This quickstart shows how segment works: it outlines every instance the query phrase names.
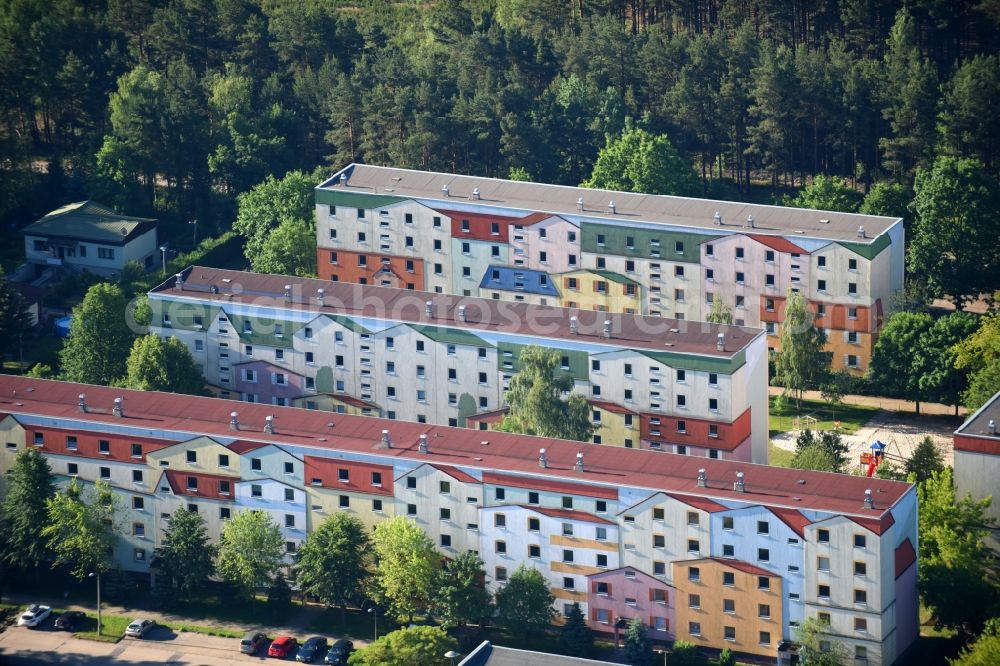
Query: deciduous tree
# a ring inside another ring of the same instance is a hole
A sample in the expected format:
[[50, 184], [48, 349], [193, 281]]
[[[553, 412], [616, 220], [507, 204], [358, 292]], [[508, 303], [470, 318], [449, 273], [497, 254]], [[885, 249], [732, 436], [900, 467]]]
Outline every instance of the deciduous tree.
[[126, 374], [126, 361], [135, 338], [126, 321], [127, 299], [118, 286], [106, 283], [97, 283], [89, 289], [81, 304], [73, 309], [70, 333], [60, 354], [62, 376], [65, 380], [82, 383], [108, 385]]
[[982, 634], [971, 644], [965, 647], [957, 658], [949, 660], [950, 666], [993, 666], [1000, 663], [1000, 619], [994, 618], [988, 622]]
[[847, 648], [843, 643], [833, 638], [829, 623], [822, 622], [814, 618], [807, 618], [795, 632], [797, 641], [800, 645], [800, 657], [803, 664], [822, 666], [846, 666], [849, 662], [849, 656]]
[[283, 562], [284, 540], [277, 524], [264, 511], [247, 510], [236, 513], [224, 526], [218, 549], [216, 569], [221, 578], [231, 585], [244, 598], [253, 599], [257, 590], [268, 588]]
[[2, 508], [3, 519], [0, 525], [4, 533], [3, 561], [12, 568], [26, 569], [35, 568], [42, 564], [49, 554], [47, 541], [43, 538], [42, 531], [48, 522], [47, 501], [54, 496], [55, 490], [51, 469], [46, 458], [33, 446], [18, 452], [13, 466], [4, 480], [5, 491]]
[[859, 209], [861, 214], [883, 216], [897, 218], [910, 218], [909, 206], [913, 199], [913, 193], [904, 186], [900, 184], [888, 182], [879, 182], [874, 185], [865, 197]]
[[776, 369], [776, 377], [787, 392], [794, 394], [796, 401], [797, 409], [800, 407], [802, 392], [822, 383], [829, 371], [829, 359], [823, 348], [826, 342], [824, 329], [814, 326], [811, 312], [807, 309], [805, 299], [800, 292], [790, 289], [787, 295], [784, 321], [781, 326], [780, 340], [781, 348], [777, 356]]
[[462, 626], [468, 623], [484, 623], [492, 614], [491, 596], [485, 586], [485, 577], [482, 560], [472, 551], [465, 551], [446, 563], [442, 570], [435, 598], [436, 613], [441, 619], [442, 624], [447, 627]]
[[187, 599], [206, 584], [215, 571], [214, 560], [217, 548], [209, 541], [205, 520], [199, 512], [190, 511], [184, 506], [174, 511], [168, 519], [161, 547], [155, 549], [153, 564], [159, 576], [163, 576], [182, 599]]
[[920, 349], [924, 337], [933, 325], [933, 319], [926, 313], [897, 312], [892, 315], [884, 326], [875, 345], [867, 374], [881, 395], [906, 399], [915, 401], [917, 414], [925, 394], [921, 391], [919, 368], [915, 362], [916, 351]]
[[411, 622], [414, 615], [430, 607], [441, 566], [441, 558], [427, 535], [412, 521], [400, 515], [376, 525], [372, 537], [376, 566], [372, 578], [372, 590], [379, 602], [387, 607], [389, 612], [397, 618]]
[[798, 193], [794, 198], [787, 200], [787, 204], [794, 207], [828, 211], [851, 212], [856, 212], [861, 202], [861, 195], [840, 178], [817, 175], [810, 184]]
[[[652, 643], [647, 635], [645, 625], [639, 617], [633, 617], [628, 623], [625, 636], [625, 659], [630, 666], [652, 666]], [[681, 644], [681, 651], [685, 646]], [[674, 648], [678, 648], [676, 642]]]
[[535, 569], [526, 567], [522, 564], [510, 575], [507, 583], [498, 589], [494, 595], [497, 609], [496, 619], [500, 625], [512, 631], [523, 631], [536, 634], [545, 631], [550, 625], [556, 614], [552, 606], [554, 598], [542, 574]]
[[696, 176], [691, 166], [675, 150], [666, 135], [653, 135], [642, 129], [627, 127], [620, 137], [609, 137], [606, 145], [599, 153], [590, 178], [581, 185], [588, 188], [686, 196], [696, 195], [700, 190]]
[[731, 307], [723, 301], [720, 295], [714, 295], [711, 309], [705, 320], [713, 324], [733, 325], [733, 311]]
[[848, 456], [849, 448], [843, 441], [839, 433], [832, 431], [824, 431], [815, 433], [809, 429], [804, 429], [796, 439], [796, 447], [798, 452], [817, 447], [826, 453], [832, 465], [827, 471], [844, 472], [849, 462]]
[[414, 626], [387, 633], [366, 647], [352, 653], [348, 663], [352, 666], [438, 666], [443, 663], [445, 652], [458, 649], [457, 641], [446, 633], [441, 627], [423, 626]]
[[355, 516], [342, 512], [336, 512], [325, 519], [300, 545], [296, 554], [296, 583], [303, 592], [316, 597], [325, 604], [340, 606], [342, 621], [346, 618], [347, 604], [361, 596], [369, 571], [371, 542], [363, 524]]
[[316, 277], [317, 259], [316, 232], [314, 223], [297, 218], [285, 218], [267, 237], [258, 253], [251, 258], [251, 267], [255, 272], [310, 277]]
[[46, 540], [49, 548], [55, 555], [55, 564], [69, 568], [74, 576], [82, 580], [93, 572], [105, 573], [114, 567], [113, 551], [120, 533], [120, 527], [116, 519], [120, 504], [108, 483], [99, 482], [87, 490], [75, 477], [64, 491], [46, 499], [47, 521], [41, 533]]
[[269, 238], [283, 221], [291, 219], [310, 226], [314, 216], [314, 188], [323, 180], [320, 171], [310, 174], [300, 171], [291, 171], [279, 180], [270, 176], [237, 198], [237, 216], [232, 228], [246, 239], [245, 254], [252, 266], [260, 258]]
[[996, 387], [1000, 385], [1000, 315], [994, 314], [982, 318], [977, 330], [955, 346], [955, 367], [967, 371], [969, 379], [969, 387], [963, 396], [964, 405], [971, 410], [979, 409], [996, 391]]
[[197, 395], [206, 395], [205, 382], [187, 346], [174, 336], [163, 340], [154, 333], [136, 339], [126, 362], [127, 373], [121, 384], [126, 388], [150, 391], [159, 391]]
[[921, 441], [905, 464], [906, 475], [913, 475], [917, 483], [922, 483], [935, 474], [943, 471], [945, 466], [942, 454], [930, 436], [925, 436]]

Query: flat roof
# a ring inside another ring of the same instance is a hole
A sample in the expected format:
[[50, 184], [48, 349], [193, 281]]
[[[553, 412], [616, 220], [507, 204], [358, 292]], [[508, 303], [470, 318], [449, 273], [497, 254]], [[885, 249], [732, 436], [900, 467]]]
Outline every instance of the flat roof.
[[[955, 431], [955, 435], [961, 435], [979, 437], [1000, 441], [1000, 392], [997, 392], [981, 407], [967, 418], [965, 422]], [[992, 420], [994, 427], [991, 431], [989, 426]]]
[[[466, 429], [187, 395], [130, 390], [0, 374], [0, 415], [32, 416], [42, 426], [52, 426], [55, 419], [116, 429], [129, 428], [136, 436], [192, 438], [204, 435], [221, 440], [238, 439], [243, 447], [254, 441], [364, 455], [368, 461], [389, 465], [397, 458], [416, 466], [426, 463], [459, 467], [468, 474], [475, 471], [500, 472], [506, 477], [593, 488], [590, 494], [611, 492], [627, 486], [655, 492], [679, 493], [692, 497], [842, 514], [869, 522], [891, 516], [889, 509], [913, 487], [909, 483], [822, 472], [800, 470], [507, 433]], [[734, 491], [736, 472], [744, 472], [746, 492]], [[241, 425], [238, 433], [230, 430], [230, 413], [236, 411]], [[111, 413], [117, 396], [123, 398], [123, 417]], [[419, 435], [428, 435], [429, 453], [419, 453]], [[875, 508], [864, 508], [864, 490], [871, 489]], [[265, 416], [273, 415], [274, 433], [263, 433]], [[546, 448], [548, 468], [538, 467], [539, 448]], [[383, 429], [388, 431], [393, 448], [380, 446]], [[579, 452], [583, 452], [585, 471], [573, 470]], [[707, 487], [698, 486], [698, 469], [706, 469]], [[88, 411], [80, 412], [78, 396], [85, 393]]]
[[[703, 322], [540, 305], [474, 297], [458, 296], [376, 286], [194, 266], [183, 270], [183, 289], [176, 289], [176, 276], [172, 276], [149, 293], [213, 303], [220, 306], [236, 303], [322, 314], [372, 318], [419, 325], [434, 325], [467, 330], [562, 339], [575, 342], [668, 353], [681, 353], [732, 359], [763, 334], [763, 329], [715, 324]], [[611, 338], [604, 336], [604, 321], [611, 321]], [[718, 334], [724, 334], [725, 351], [718, 351]], [[291, 300], [285, 298], [285, 286], [291, 286]], [[319, 289], [324, 289], [324, 305], [319, 304]], [[432, 302], [433, 315], [426, 313], [426, 302]], [[459, 306], [465, 306], [465, 320], [460, 319]], [[572, 317], [576, 317], [577, 333], [572, 332]]]
[[[596, 221], [648, 223], [698, 228], [726, 233], [752, 233], [758, 235], [800, 235], [806, 237], [857, 243], [870, 243], [901, 220], [897, 218], [737, 202], [613, 191], [357, 164], [351, 164], [320, 185], [318, 189], [385, 196], [417, 198], [439, 202], [442, 208], [454, 207], [458, 203], [471, 206], [503, 207], [530, 213], [538, 212], [592, 218]], [[749, 215], [755, 219], [752, 231], [744, 226]], [[715, 225], [714, 216], [717, 211], [721, 214], [723, 225]], [[341, 173], [349, 176], [346, 185], [339, 184]], [[612, 200], [617, 211], [612, 215], [608, 206]], [[859, 226], [865, 228], [865, 237], [858, 237]], [[475, 188], [479, 188], [479, 199], [472, 197]], [[577, 207], [580, 197], [584, 202], [583, 210]], [[442, 190], [446, 185], [449, 191], [446, 197]]]

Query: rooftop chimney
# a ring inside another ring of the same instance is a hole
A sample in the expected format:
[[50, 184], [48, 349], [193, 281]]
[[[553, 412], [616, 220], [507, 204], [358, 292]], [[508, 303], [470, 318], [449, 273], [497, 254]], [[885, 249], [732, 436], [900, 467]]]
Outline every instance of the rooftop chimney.
[[997, 433], [996, 423], [994, 419], [990, 419], [988, 423], [989, 434], [996, 435]]
[[78, 397], [78, 408], [81, 413], [88, 413], [88, 408], [86, 403], [85, 394], [81, 393]]
[[720, 212], [716, 211], [714, 215], [714, 224], [717, 225], [721, 226], [722, 224], [722, 217]]
[[734, 484], [734, 492], [745, 493], [746, 491], [744, 477], [744, 472], [737, 472], [736, 477], [736, 481]]
[[718, 351], [722, 352], [726, 351], [725, 346], [725, 334], [720, 332], [717, 336], [717, 341], [716, 346]]
[[582, 197], [579, 197], [576, 203], [577, 207], [578, 210], [583, 211], [584, 209], [584, 201]]
[[123, 398], [119, 397], [114, 399], [114, 403], [113, 412], [114, 416], [121, 418], [124, 416], [123, 409]]
[[542, 447], [539, 451], [538, 466], [543, 469], [548, 467], [548, 462], [547, 460], [546, 449]]
[[230, 422], [229, 424], [230, 430], [239, 431], [240, 427], [238, 419], [238, 414], [235, 410], [230, 413]]
[[432, 301], [429, 300], [425, 302], [425, 312], [428, 317], [434, 317], [434, 306]]
[[348, 181], [348, 177], [345, 173], [341, 173], [339, 177], [339, 181], [341, 186], [346, 186]]
[[576, 461], [574, 465], [574, 471], [580, 472], [584, 472], [584, 456], [583, 452], [578, 452], [576, 457]]
[[284, 300], [287, 301], [291, 301], [291, 291], [292, 287], [291, 286], [286, 284], [284, 287]]
[[864, 504], [864, 508], [869, 509], [874, 509], [874, 503], [872, 495], [872, 489], [866, 489], [865, 491]]
[[863, 226], [859, 226], [858, 230], [857, 235], [860, 238], [865, 238], [866, 234], [865, 230]]
[[749, 228], [754, 228], [754, 219], [752, 215], [748, 215], [746, 223], [746, 227]]
[[274, 419], [273, 415], [266, 415], [265, 418], [264, 433], [269, 434], [274, 434], [273, 418]]
[[445, 197], [449, 197], [450, 195], [449, 190], [449, 186], [446, 184], [442, 186], [442, 193]]
[[184, 280], [183, 273], [176, 273], [175, 276], [175, 287], [179, 290], [183, 290]]
[[477, 187], [472, 191], [473, 199], [478, 200], [480, 199], [480, 189]]
[[604, 322], [603, 333], [604, 337], [608, 338], [612, 338], [612, 324], [611, 320], [605, 320]]
[[706, 470], [702, 468], [698, 470], [697, 486], [702, 487], [707, 487], [707, 483]]
[[466, 307], [463, 305], [458, 307], [458, 317], [460, 321], [465, 322], [466, 320]]
[[578, 333], [578, 320], [576, 316], [571, 316], [569, 322], [570, 328], [570, 332], [574, 335]]
[[614, 201], [613, 200], [609, 202], [609, 208], [612, 214], [616, 214], [616, 205]]
[[418, 447], [418, 452], [424, 454], [428, 453], [429, 449], [428, 444], [428, 438], [426, 434], [422, 434], [419, 436]]
[[325, 290], [323, 288], [319, 288], [317, 291], [317, 298], [320, 306], [324, 305]]
[[382, 430], [381, 439], [381, 445], [385, 448], [392, 448], [392, 442], [388, 430]]

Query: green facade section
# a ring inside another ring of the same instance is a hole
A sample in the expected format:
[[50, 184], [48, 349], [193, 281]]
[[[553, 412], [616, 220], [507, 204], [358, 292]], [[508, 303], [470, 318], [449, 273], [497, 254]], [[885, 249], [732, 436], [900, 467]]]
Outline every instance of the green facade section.
[[407, 200], [403, 197], [399, 197], [338, 190], [315, 189], [315, 204], [340, 206], [347, 208], [353, 208], [374, 209]]
[[[247, 343], [273, 347], [292, 348], [292, 338], [301, 328], [305, 327], [305, 323], [259, 317], [249, 317], [241, 315], [230, 314], [229, 319], [239, 335], [240, 340]], [[281, 333], [277, 334], [279, 326]]]
[[638, 285], [639, 283], [620, 274], [611, 271], [603, 270], [589, 269], [588, 272], [608, 280], [622, 285], [629, 284]]
[[839, 244], [846, 248], [870, 261], [888, 247], [890, 246], [891, 241], [887, 233], [883, 233], [871, 243], [840, 242]]
[[434, 341], [439, 343], [460, 345], [474, 347], [493, 347], [492, 344], [473, 334], [463, 330], [437, 326], [423, 325], [412, 325], [411, 323], [410, 328]]
[[372, 332], [367, 329], [352, 319], [348, 317], [340, 315], [322, 315], [327, 319], [334, 322], [355, 333], [360, 334], [369, 334]]
[[[576, 381], [589, 381], [589, 354], [583, 351], [555, 349], [562, 359], [563, 373], [569, 375]], [[498, 368], [501, 372], [514, 373], [521, 371], [520, 351], [528, 345], [505, 342], [499, 342], [497, 346], [498, 358]], [[507, 367], [504, 363], [511, 363], [513, 368]]]
[[642, 350], [636, 350], [640, 353], [649, 358], [669, 367], [694, 371], [713, 372], [721, 374], [732, 374], [746, 363], [745, 351], [740, 351], [731, 358], [695, 356], [676, 352], [658, 352]]
[[148, 299], [152, 325], [186, 331], [207, 330], [214, 321], [221, 308], [213, 305], [162, 299]]
[[[583, 252], [689, 263], [700, 263], [700, 244], [706, 241], [718, 237], [714, 235], [640, 228], [632, 228], [583, 222], [581, 228], [581, 248]], [[679, 253], [677, 243], [682, 244]], [[654, 255], [658, 250], [659, 256]]]

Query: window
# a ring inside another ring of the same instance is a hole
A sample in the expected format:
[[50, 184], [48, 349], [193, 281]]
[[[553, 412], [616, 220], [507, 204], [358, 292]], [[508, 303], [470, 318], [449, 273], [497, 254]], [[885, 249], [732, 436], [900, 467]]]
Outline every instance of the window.
[[731, 544], [723, 544], [723, 557], [734, 557], [734, 546]]
[[675, 244], [675, 253], [678, 254], [683, 254], [684, 252], [684, 243], [681, 241], [676, 241]]
[[143, 484], [143, 470], [132, 470], [132, 477], [133, 483], [139, 484]]
[[562, 553], [562, 561], [566, 563], [572, 563], [574, 560], [574, 556], [573, 551], [568, 549], [564, 549]]
[[830, 595], [830, 586], [821, 584], [818, 586], [817, 593], [818, 597], [823, 598], [829, 599]]
[[290, 475], [294, 474], [294, 464], [291, 462], [284, 462], [284, 472], [286, 475]]
[[295, 518], [294, 514], [285, 514], [284, 520], [284, 524], [286, 528], [295, 528]]
[[257, 471], [261, 471], [262, 467], [261, 459], [257, 458], [251, 458], [251, 469]]
[[758, 589], [763, 590], [770, 590], [770, 578], [766, 576], [758, 576]]
[[853, 282], [849, 283], [848, 284], [848, 294], [852, 295], [856, 295], [858, 293], [857, 290], [857, 283]]
[[441, 494], [450, 494], [450, 482], [443, 480], [439, 482], [439, 490]]
[[661, 534], [653, 534], [653, 547], [656, 548], [661, 548], [659, 549], [665, 548], [665, 536]]
[[855, 617], [854, 620], [854, 631], [867, 632], [867, 618]]
[[730, 614], [735, 614], [735, 600], [731, 599], [723, 599], [723, 612]]
[[721, 583], [725, 586], [735, 586], [735, 576], [734, 572], [728, 571], [723, 572], [723, 583]]
[[498, 554], [506, 554], [507, 551], [506, 546], [506, 542], [498, 539], [495, 543], [495, 552]]
[[262, 486], [258, 484], [251, 484], [251, 497], [262, 497]]
[[830, 558], [825, 556], [819, 556], [817, 559], [817, 569], [821, 571], [830, 571]]
[[570, 523], [562, 523], [562, 536], [573, 536], [574, 532], [574, 526]]
[[[225, 468], [229, 468], [229, 456], [226, 454], [219, 454], [218, 461], [219, 467]], [[132, 446], [137, 446], [136, 444]]]
[[770, 618], [770, 604], [758, 604], [758, 618]]
[[696, 526], [700, 524], [700, 518], [698, 513], [690, 510], [687, 514], [687, 524], [690, 526]]
[[338, 504], [340, 508], [350, 508], [350, 496], [344, 495], [340, 495]]
[[689, 629], [688, 631], [690, 635], [695, 636], [701, 636], [701, 627], [699, 622], [689, 622]]
[[439, 519], [443, 521], [449, 521], [451, 518], [450, 508], [439, 508]]
[[411, 517], [415, 517], [417, 514], [417, 508], [416, 504], [407, 504], [407, 516]]
[[692, 582], [700, 582], [700, 569], [697, 567], [688, 567], [688, 580]]
[[529, 558], [536, 558], [534, 559], [540, 558], [541, 554], [540, 547], [539, 545], [529, 545], [528, 550], [528, 554]]
[[826, 291], [827, 289], [826, 280], [820, 279], [817, 284], [817, 289], [820, 291]]
[[71, 476], [76, 476], [78, 473], [78, 467], [77, 463], [67, 463], [67, 474]]
[[372, 503], [374, 512], [380, 512], [383, 510], [382, 499], [373, 499]]
[[729, 626], [724, 626], [724, 639], [728, 641], [736, 641], [736, 632], [735, 627]]
[[529, 517], [528, 522], [528, 527], [529, 531], [536, 531], [534, 532], [540, 531], [540, 520], [537, 518]]
[[757, 559], [762, 562], [766, 562], [769, 561], [769, 549], [765, 548], [758, 548], [757, 555]]
[[722, 520], [723, 524], [723, 529], [732, 530], [734, 527], [734, 521], [732, 516], [724, 516]]
[[495, 578], [498, 582], [502, 582], [507, 580], [507, 569], [504, 567], [495, 567]]
[[[99, 440], [99, 453], [105, 455], [110, 455], [110, 444], [109, 440]], [[36, 433], [35, 440], [35, 444], [38, 445], [40, 444], [40, 434]]]
[[406, 479], [407, 489], [416, 489], [417, 485], [417, 481], [416, 477], [410, 476]]
[[226, 480], [219, 480], [219, 495], [229, 495], [231, 491], [231, 486], [230, 481]]
[[231, 515], [231, 510], [227, 507], [220, 507], [219, 516], [221, 520], [226, 520], [230, 519]]
[[866, 536], [863, 534], [854, 534], [854, 548], [866, 548]]
[[114, 260], [115, 256], [115, 252], [113, 248], [98, 247], [98, 258], [110, 260]]
[[830, 537], [829, 530], [821, 528], [817, 530], [817, 541], [820, 543], [830, 543]]
[[854, 561], [854, 574], [857, 576], [866, 576], [866, 562]]
[[598, 554], [596, 557], [596, 566], [599, 568], [607, 568], [608, 565], [607, 556], [606, 554]]
[[197, 451], [186, 451], [186, 459], [187, 463], [192, 464], [197, 464]]
[[284, 496], [285, 500], [290, 502], [294, 501], [294, 489], [290, 488], [286, 488], [284, 491]]
[[867, 595], [866, 590], [860, 589], [854, 589], [854, 604], [867, 604]]

